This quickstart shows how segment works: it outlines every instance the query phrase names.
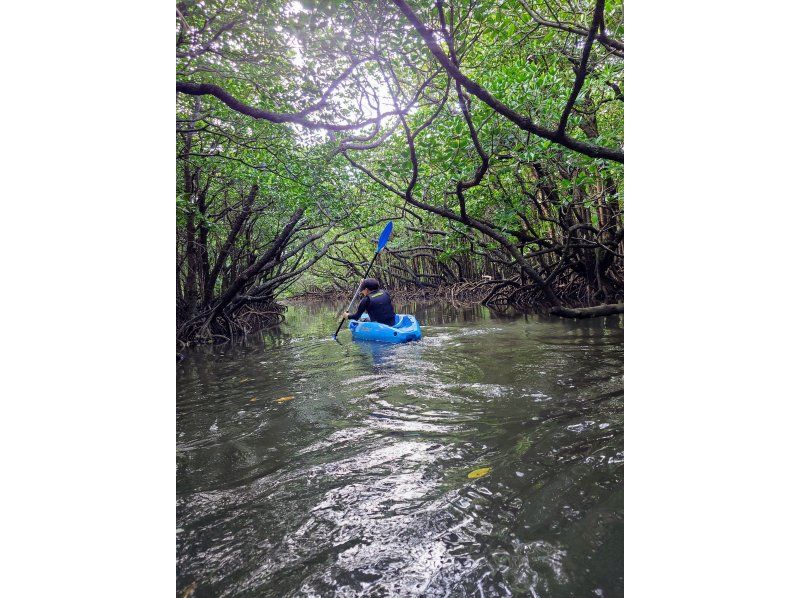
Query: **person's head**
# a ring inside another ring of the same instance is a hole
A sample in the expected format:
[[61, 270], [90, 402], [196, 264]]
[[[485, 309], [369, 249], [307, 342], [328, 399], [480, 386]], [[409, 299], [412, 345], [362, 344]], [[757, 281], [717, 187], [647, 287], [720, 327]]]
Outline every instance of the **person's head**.
[[360, 290], [361, 294], [365, 296], [374, 291], [380, 289], [380, 284], [377, 279], [373, 278], [367, 278], [362, 281]]

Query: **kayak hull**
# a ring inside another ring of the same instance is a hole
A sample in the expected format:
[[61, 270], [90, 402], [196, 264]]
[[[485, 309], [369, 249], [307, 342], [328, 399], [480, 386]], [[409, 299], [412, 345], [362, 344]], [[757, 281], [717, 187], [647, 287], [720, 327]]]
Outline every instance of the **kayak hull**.
[[375, 322], [365, 321], [350, 321], [349, 326], [354, 340], [363, 340], [393, 343], [402, 343], [422, 339], [421, 327], [414, 316], [406, 314], [395, 314], [395, 325], [389, 326]]

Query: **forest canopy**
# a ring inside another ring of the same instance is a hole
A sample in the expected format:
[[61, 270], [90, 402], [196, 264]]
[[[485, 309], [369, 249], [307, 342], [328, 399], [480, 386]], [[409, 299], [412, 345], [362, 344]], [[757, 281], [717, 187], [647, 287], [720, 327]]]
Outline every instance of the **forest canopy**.
[[623, 197], [624, 32], [622, 2], [437, 0], [248, 2], [203, 0], [176, 4], [177, 321], [179, 342], [224, 340], [280, 319], [279, 295], [351, 290], [374, 250], [374, 242], [387, 220], [395, 221], [393, 241], [376, 265], [378, 278], [398, 292], [478, 296], [480, 300], [572, 317], [621, 312], [623, 295]]

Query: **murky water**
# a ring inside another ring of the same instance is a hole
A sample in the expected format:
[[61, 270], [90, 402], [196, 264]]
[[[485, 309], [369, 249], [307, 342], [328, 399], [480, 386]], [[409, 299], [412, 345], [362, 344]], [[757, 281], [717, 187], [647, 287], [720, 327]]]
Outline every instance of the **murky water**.
[[[398, 312], [414, 313], [423, 325], [423, 341], [402, 345], [354, 343], [346, 329], [333, 341], [334, 306], [292, 306], [279, 330], [256, 334], [240, 344], [196, 350], [177, 366], [177, 592], [195, 583], [195, 596], [622, 596], [623, 590], [623, 331], [619, 317], [583, 321], [494, 315], [483, 307], [459, 309], [443, 305], [398, 305]], [[478, 468], [492, 468], [486, 476], [472, 479], [467, 475]]]

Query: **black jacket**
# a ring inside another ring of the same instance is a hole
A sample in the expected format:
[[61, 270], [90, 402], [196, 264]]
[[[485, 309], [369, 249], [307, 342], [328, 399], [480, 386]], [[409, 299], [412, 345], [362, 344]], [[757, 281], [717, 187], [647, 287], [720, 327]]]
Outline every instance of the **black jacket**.
[[366, 311], [371, 321], [391, 326], [395, 324], [395, 314], [389, 293], [383, 289], [379, 289], [362, 298], [358, 306], [357, 312], [349, 316], [349, 319], [358, 320], [365, 311]]

